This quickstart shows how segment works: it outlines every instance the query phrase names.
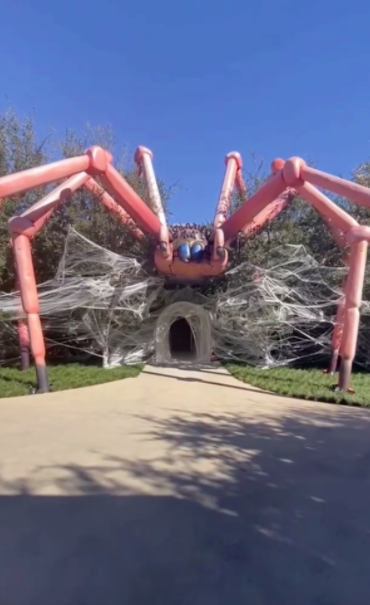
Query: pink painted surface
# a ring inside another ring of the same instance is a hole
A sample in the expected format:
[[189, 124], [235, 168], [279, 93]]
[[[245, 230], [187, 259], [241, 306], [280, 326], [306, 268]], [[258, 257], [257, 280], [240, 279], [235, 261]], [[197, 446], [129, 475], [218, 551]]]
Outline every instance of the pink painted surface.
[[223, 181], [216, 208], [213, 225], [215, 230], [223, 225], [227, 217], [230, 205], [231, 198], [237, 177], [238, 173], [240, 175], [238, 181], [240, 184], [242, 165], [242, 160], [240, 154], [237, 152], [231, 152], [226, 156], [225, 161], [226, 167]]
[[83, 185], [95, 196], [97, 200], [101, 202], [107, 210], [118, 216], [118, 217], [122, 224], [126, 225], [137, 239], [141, 239], [144, 237], [144, 233], [138, 228], [129, 215], [101, 186], [91, 177]]
[[143, 174], [145, 181], [148, 194], [152, 207], [159, 219], [162, 225], [166, 225], [167, 223], [158, 185], [154, 170], [152, 161], [153, 157], [153, 153], [147, 147], [140, 146], [136, 151], [134, 159], [139, 169], [139, 174]]
[[281, 171], [269, 179], [262, 186], [262, 187], [243, 204], [232, 216], [227, 219], [223, 225], [223, 229], [225, 236], [225, 241], [229, 242], [233, 240], [239, 232], [243, 231], [244, 228], [254, 220], [256, 216], [264, 210], [274, 200], [279, 197], [286, 188]]
[[138, 226], [146, 232], [154, 235], [159, 236], [161, 225], [159, 218], [154, 213], [145, 203], [140, 197], [130, 186], [127, 182], [111, 164], [109, 164], [105, 173], [101, 174], [101, 180], [104, 186], [121, 207], [128, 213]]
[[29, 169], [21, 172], [8, 175], [0, 179], [0, 198], [4, 198], [30, 190], [39, 186], [45, 185], [65, 178], [82, 171], [87, 171], [90, 165], [90, 159], [86, 154], [79, 157], [63, 160], [47, 165]]

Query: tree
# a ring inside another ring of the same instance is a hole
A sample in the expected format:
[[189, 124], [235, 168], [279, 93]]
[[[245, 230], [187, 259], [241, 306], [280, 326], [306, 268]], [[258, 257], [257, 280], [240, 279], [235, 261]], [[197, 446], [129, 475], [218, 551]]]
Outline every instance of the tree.
[[[86, 148], [92, 145], [100, 145], [114, 154], [116, 167], [149, 206], [150, 204], [143, 181], [139, 177], [136, 169], [129, 160], [127, 150], [116, 149], [113, 132], [111, 126], [93, 127], [88, 124], [84, 132], [78, 133], [68, 130], [60, 141], [52, 132], [42, 141], [38, 140], [32, 115], [21, 119], [11, 109], [0, 115], [0, 176], [19, 171], [63, 158], [71, 157], [82, 154]], [[100, 202], [84, 188], [75, 193], [70, 202], [62, 205], [52, 216], [50, 221], [32, 242], [35, 272], [39, 283], [46, 281], [54, 276], [64, 248], [66, 234], [70, 225], [74, 226], [78, 231], [89, 239], [115, 252], [142, 255], [146, 253], [145, 246], [140, 246], [115, 215], [106, 210]], [[13, 257], [9, 239], [8, 221], [11, 216], [18, 215], [38, 200], [56, 184], [49, 187], [43, 187], [2, 201], [0, 216], [0, 291], [9, 292], [14, 288], [15, 280]], [[166, 186], [159, 178], [159, 186], [165, 208], [168, 212], [168, 202], [173, 188]]]
[[[287, 205], [280, 215], [268, 222], [252, 237], [241, 238], [241, 247], [238, 261], [246, 259], [255, 264], [263, 263], [275, 247], [286, 244], [303, 245], [306, 249], [308, 254], [312, 255], [317, 261], [328, 266], [339, 266], [343, 263], [344, 253], [334, 241], [327, 226], [313, 208], [304, 200], [297, 196]], [[251, 159], [243, 174], [249, 198], [266, 180], [270, 174], [263, 160], [252, 154]], [[334, 196], [330, 196], [334, 202], [344, 207], [347, 212], [363, 223], [369, 222], [370, 211], [360, 207]], [[355, 172], [354, 179], [365, 184], [363, 175], [367, 175], [367, 186], [370, 186], [370, 163], [365, 163]], [[244, 201], [239, 195], [234, 194], [231, 205], [232, 212], [236, 210]]]

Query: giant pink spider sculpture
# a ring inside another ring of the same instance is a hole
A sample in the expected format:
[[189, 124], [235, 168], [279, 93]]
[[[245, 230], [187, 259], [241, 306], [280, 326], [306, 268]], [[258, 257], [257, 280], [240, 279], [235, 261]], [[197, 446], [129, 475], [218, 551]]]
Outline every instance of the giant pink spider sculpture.
[[[39, 393], [49, 391], [45, 359], [45, 346], [39, 312], [38, 296], [31, 253], [31, 242], [58, 206], [71, 197], [78, 188], [85, 187], [101, 201], [106, 208], [118, 215], [123, 224], [128, 225], [139, 240], [145, 234], [151, 235], [155, 241], [153, 261], [158, 271], [169, 279], [185, 283], [194, 283], [224, 273], [228, 264], [228, 248], [240, 232], [248, 235], [262, 227], [265, 222], [277, 216], [297, 193], [316, 210], [327, 224], [337, 242], [349, 247], [348, 274], [338, 312], [338, 320], [333, 339], [333, 357], [331, 370], [335, 372], [338, 354], [341, 358], [338, 389], [349, 390], [353, 360], [356, 352], [359, 320], [368, 244], [370, 240], [370, 227], [362, 226], [316, 187], [331, 191], [363, 206], [370, 207], [370, 189], [309, 167], [302, 159], [294, 157], [286, 161], [278, 159], [271, 164], [271, 177], [248, 200], [242, 176], [242, 162], [240, 154], [233, 152], [226, 155], [226, 170], [214, 217], [212, 232], [208, 238], [200, 233], [177, 230], [175, 238], [166, 220], [152, 163], [152, 152], [144, 147], [139, 147], [135, 155], [135, 160], [145, 180], [151, 207], [146, 204], [114, 167], [111, 154], [99, 147], [91, 147], [83, 155], [27, 170], [0, 178], [0, 200], [55, 181], [62, 183], [22, 214], [9, 220], [9, 226], [15, 259], [17, 277], [24, 313], [27, 318], [27, 326], [20, 321], [19, 333], [22, 351], [31, 350], [36, 369]], [[234, 214], [229, 215], [230, 198], [235, 186], [246, 199]]]

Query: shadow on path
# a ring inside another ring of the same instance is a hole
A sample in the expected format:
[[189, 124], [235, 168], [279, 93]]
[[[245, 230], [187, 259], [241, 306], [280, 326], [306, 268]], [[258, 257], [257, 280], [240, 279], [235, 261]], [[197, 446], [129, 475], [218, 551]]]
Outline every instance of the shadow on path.
[[[259, 423], [230, 414], [174, 414], [168, 420], [146, 417], [144, 439], [166, 441], [166, 454], [158, 458], [130, 460], [105, 452], [100, 453], [101, 464], [89, 467], [70, 464], [63, 467], [63, 478], [54, 479], [61, 496], [37, 496], [39, 468], [34, 475], [12, 485], [3, 479], [0, 491], [12, 490], [14, 495], [0, 497], [0, 602], [9, 605], [186, 605], [367, 605], [369, 601], [370, 503], [370, 414], [345, 409], [336, 417], [324, 409], [319, 412], [292, 412], [282, 419], [270, 417]], [[140, 480], [150, 495], [131, 495], [122, 475]]]
[[[212, 380], [206, 380], [202, 378], [198, 377], [190, 376], [182, 376], [164, 373], [162, 371], [161, 373], [153, 372], [145, 368], [145, 374], [161, 378], [162, 377], [168, 378], [184, 382], [194, 383], [195, 382], [208, 385], [226, 388], [230, 388], [243, 391], [256, 393], [257, 392], [262, 392], [269, 393], [269, 395], [278, 397], [282, 398], [284, 396], [273, 393], [268, 392], [258, 388], [250, 388], [246, 386], [239, 386], [236, 384], [230, 384], [223, 382], [219, 382]], [[238, 381], [230, 375], [228, 376], [236, 382]], [[204, 372], [204, 375], [207, 376], [208, 372]]]

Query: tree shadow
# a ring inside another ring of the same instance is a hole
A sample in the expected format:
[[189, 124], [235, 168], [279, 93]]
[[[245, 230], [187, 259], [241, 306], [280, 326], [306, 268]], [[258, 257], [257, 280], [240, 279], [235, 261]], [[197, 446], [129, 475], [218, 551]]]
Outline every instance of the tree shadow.
[[[330, 405], [349, 405], [344, 396], [342, 401], [333, 398], [333, 393], [339, 381], [334, 377], [329, 376], [330, 383], [317, 385], [327, 392], [326, 401], [321, 401], [319, 397], [306, 397], [303, 395], [291, 395], [273, 392], [261, 387], [250, 385], [227, 371], [222, 374], [215, 371], [213, 365], [213, 371], [206, 366], [200, 365], [191, 366], [170, 364], [152, 364], [153, 367], [168, 368], [173, 368], [190, 371], [194, 371], [202, 375], [200, 376], [184, 376], [151, 371], [149, 366], [145, 366], [144, 373], [158, 377], [163, 377], [184, 382], [205, 384], [208, 385], [245, 391], [255, 393], [264, 393], [272, 397], [306, 401], [318, 401]], [[213, 374], [218, 376], [223, 375], [228, 377], [234, 381], [229, 383], [216, 381], [213, 379], [207, 380], [202, 376], [206, 376]], [[283, 385], [296, 384], [296, 379], [289, 377], [279, 377], [275, 376], [274, 381]], [[361, 407], [361, 404], [357, 402], [351, 402], [350, 406], [357, 407]]]
[[[299, 396], [293, 397], [295, 396], [284, 395], [267, 390], [259, 387], [255, 387], [248, 385], [242, 381], [240, 381], [240, 386], [237, 384], [224, 382], [220, 382], [213, 380], [207, 380], [202, 377], [192, 376], [182, 376], [164, 373], [157, 373], [151, 371], [146, 367], [144, 373], [152, 376], [168, 378], [182, 382], [194, 383], [195, 382], [202, 384], [237, 390], [254, 393], [263, 393], [267, 394], [271, 397], [290, 399], [294, 400], [301, 399]], [[332, 383], [332, 384], [325, 386], [329, 394], [332, 394], [336, 383]], [[339, 405], [340, 401], [332, 401], [322, 402], [330, 405]], [[285, 384], [289, 382], [295, 382], [291, 379], [281, 381]], [[237, 383], [237, 379], [230, 374], [229, 377], [233, 379]], [[211, 372], [204, 372], [205, 376]], [[324, 384], [319, 386], [323, 388]], [[203, 370], [195, 370], [200, 372]], [[351, 405], [355, 406], [358, 404], [353, 404]]]
[[298, 406], [282, 419], [266, 413], [264, 420], [232, 414], [194, 414], [173, 410], [170, 418], [140, 417], [144, 428], [138, 437], [147, 442], [166, 444], [159, 455], [134, 460], [109, 452], [99, 452], [99, 464], [84, 467], [73, 463], [47, 469], [56, 472], [53, 487], [59, 496], [34, 496], [42, 487], [40, 476], [45, 468], [36, 468], [31, 476], [16, 482], [0, 481], [1, 492], [12, 494], [0, 498], [0, 602], [22, 605], [136, 604], [187, 604], [218, 605], [250, 603], [254, 605], [364, 605], [368, 603], [368, 559], [370, 544], [370, 447], [369, 442], [370, 416], [366, 411], [339, 409], [337, 415], [327, 409], [302, 411]]
[[[179, 369], [187, 371], [197, 371], [209, 373], [219, 374], [220, 373], [214, 370], [217, 368], [223, 368], [222, 364], [219, 362], [211, 362], [207, 363], [203, 362], [196, 362], [192, 361], [184, 362], [177, 360], [175, 360], [171, 363], [160, 363], [154, 362], [149, 365], [158, 368]], [[228, 372], [225, 370], [226, 374]]]
[[[212, 380], [206, 380], [200, 377], [188, 376], [181, 376], [164, 373], [163, 372], [159, 373], [153, 372], [146, 368], [144, 373], [161, 378], [162, 377], [168, 378], [184, 382], [197, 382], [201, 384], [206, 384], [219, 387], [230, 388], [239, 390], [255, 392], [261, 390], [257, 388], [250, 388], [241, 384], [241, 387], [236, 384], [230, 384], [219, 382]], [[267, 392], [266, 390], [261, 392]], [[271, 395], [279, 396], [275, 394]]]

